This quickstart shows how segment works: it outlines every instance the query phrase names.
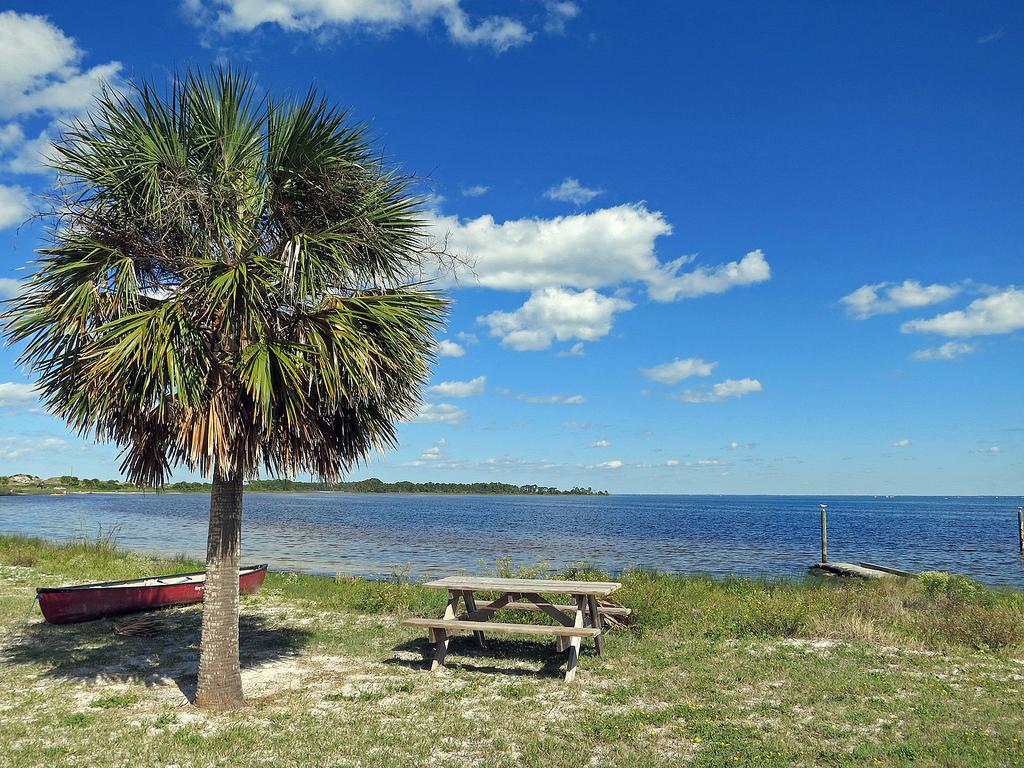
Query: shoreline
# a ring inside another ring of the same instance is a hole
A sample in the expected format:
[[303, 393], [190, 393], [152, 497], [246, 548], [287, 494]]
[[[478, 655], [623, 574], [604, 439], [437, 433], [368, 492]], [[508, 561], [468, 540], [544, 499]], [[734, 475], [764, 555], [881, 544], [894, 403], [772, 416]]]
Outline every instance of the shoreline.
[[[1020, 757], [1024, 595], [973, 587], [969, 582], [945, 577], [877, 582], [719, 580], [640, 573], [623, 575], [616, 602], [635, 611], [633, 625], [608, 631], [603, 656], [588, 647], [573, 691], [565, 688], [560, 667], [565, 663], [548, 642], [497, 640], [480, 649], [470, 636], [456, 636], [449, 647], [451, 674], [430, 674], [432, 652], [422, 632], [401, 626], [402, 618], [442, 616], [448, 595], [404, 580], [374, 581], [272, 572], [259, 593], [241, 598], [242, 685], [253, 706], [232, 713], [208, 713], [185, 706], [195, 681], [202, 610], [200, 604], [141, 614], [158, 629], [153, 635], [127, 636], [113, 630], [136, 621], [130, 616], [57, 626], [44, 623], [37, 609], [27, 616], [37, 585], [89, 583], [195, 570], [193, 562], [141, 557], [104, 544], [50, 545], [22, 537], [0, 537], [0, 625], [6, 630], [4, 675], [0, 677], [0, 697], [10, 706], [0, 746], [12, 766], [38, 766], [41, 740], [52, 762], [85, 762], [96, 767], [244, 763], [256, 743], [267, 763], [283, 765], [336, 763], [339, 755], [366, 754], [374, 766], [425, 765], [438, 761], [437, 742], [443, 738], [445, 761], [487, 765], [494, 754], [516, 754], [515, 765], [578, 765], [581, 752], [632, 765], [677, 765], [690, 755], [694, 765], [809, 765], [967, 766], [1015, 765]], [[498, 728], [509, 722], [533, 722], [538, 728]], [[604, 574], [589, 571], [572, 577], [599, 581]]]

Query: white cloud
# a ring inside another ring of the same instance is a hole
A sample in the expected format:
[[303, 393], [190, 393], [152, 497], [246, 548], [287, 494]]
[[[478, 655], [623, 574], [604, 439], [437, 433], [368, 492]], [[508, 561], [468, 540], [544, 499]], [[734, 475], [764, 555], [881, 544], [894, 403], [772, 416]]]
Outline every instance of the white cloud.
[[907, 280], [900, 284], [884, 282], [875, 284], [864, 285], [840, 299], [848, 314], [858, 319], [865, 319], [876, 315], [896, 312], [906, 309], [920, 308], [948, 300], [961, 291], [960, 286], [936, 284], [926, 285], [914, 280]]
[[584, 346], [583, 342], [577, 342], [567, 349], [558, 352], [557, 357], [581, 357], [585, 355]]
[[486, 194], [491, 190], [491, 186], [481, 185], [474, 185], [462, 188], [461, 192], [463, 196], [473, 198], [482, 196]]
[[20, 125], [16, 123], [9, 123], [5, 124], [0, 124], [0, 150], [6, 150], [19, 145], [24, 142], [25, 138], [24, 131]]
[[997, 30], [987, 34], [982, 35], [976, 38], [977, 45], [985, 45], [1002, 39], [1005, 35], [1005, 30], [1001, 28]]
[[553, 2], [549, 0], [546, 4], [548, 9], [548, 14], [544, 25], [545, 31], [555, 34], [560, 34], [564, 32], [567, 21], [575, 17], [579, 14], [580, 10], [576, 3], [565, 0], [558, 2]]
[[558, 395], [530, 396], [521, 394], [516, 396], [516, 400], [533, 404], [548, 404], [577, 405], [585, 403], [586, 399], [581, 395]]
[[763, 391], [763, 386], [757, 379], [749, 378], [741, 379], [727, 379], [712, 386], [710, 390], [687, 390], [673, 398], [689, 403], [716, 403], [731, 399], [743, 397], [750, 394]]
[[427, 391], [432, 395], [440, 397], [462, 398], [480, 395], [484, 393], [486, 384], [486, 376], [480, 376], [468, 381], [451, 381], [441, 382], [435, 385], [429, 387]]
[[769, 280], [771, 276], [770, 267], [761, 250], [756, 250], [747, 253], [742, 259], [713, 267], [699, 267], [690, 272], [680, 273], [679, 269], [693, 261], [693, 257], [684, 257], [671, 262], [662, 267], [663, 279], [649, 284], [648, 289], [651, 298], [657, 301], [673, 301], [679, 299], [697, 298], [706, 295], [723, 293], [735, 287], [751, 285]]
[[598, 448], [611, 447], [611, 442], [607, 440], [603, 439], [602, 440], [598, 440], [592, 443], [590, 447]]
[[88, 106], [100, 82], [116, 79], [122, 66], [116, 61], [83, 70], [79, 67], [83, 53], [72, 39], [43, 16], [6, 11], [0, 14], [0, 117], [7, 118], [38, 113], [53, 115], [80, 112]]
[[620, 460], [609, 460], [611, 461], [602, 462], [596, 465], [597, 468], [608, 469], [618, 469], [624, 466], [624, 462]]
[[11, 461], [29, 455], [45, 452], [64, 451], [72, 446], [67, 440], [57, 438], [36, 438], [32, 439], [12, 436], [0, 436], [0, 459]]
[[34, 384], [11, 382], [0, 382], [0, 406], [18, 406], [33, 403], [36, 399], [37, 395]]
[[654, 240], [673, 231], [660, 212], [649, 212], [642, 206], [623, 205], [587, 213], [546, 219], [526, 218], [497, 223], [490, 214], [464, 221], [454, 216], [436, 217], [432, 225], [438, 237], [448, 236], [448, 250], [471, 260], [476, 280], [481, 286], [501, 290], [528, 290], [554, 286], [597, 288], [617, 285], [624, 281], [657, 279], [661, 267], [654, 253]]
[[27, 219], [31, 212], [28, 193], [25, 189], [19, 187], [0, 185], [0, 229], [18, 225]]
[[19, 280], [7, 278], [0, 278], [0, 299], [11, 298], [17, 296], [24, 288], [25, 284]]
[[438, 461], [444, 458], [443, 448], [447, 445], [447, 441], [444, 437], [434, 442], [433, 446], [422, 451], [419, 458], [423, 461]]
[[442, 16], [452, 40], [460, 44], [489, 46], [499, 53], [528, 42], [533, 39], [533, 35], [522, 22], [507, 17], [497, 16], [486, 17], [474, 26], [467, 14], [459, 6], [457, 0], [449, 0], [445, 5], [450, 6], [450, 10]]
[[945, 313], [929, 319], [920, 319], [908, 321], [901, 326], [903, 333], [918, 332], [934, 333], [949, 337], [968, 337], [1008, 333], [1024, 328], [1024, 289], [1009, 288], [972, 301], [965, 309]]
[[413, 423], [442, 423], [454, 426], [461, 424], [465, 420], [466, 410], [452, 404], [442, 403], [435, 404], [427, 403], [421, 406], [416, 416], [412, 419]]
[[892, 447], [899, 448], [904, 448], [909, 447], [913, 442], [909, 439], [901, 439], [892, 443]]
[[573, 203], [579, 205], [586, 204], [603, 192], [603, 190], [583, 186], [576, 178], [566, 178], [559, 184], [553, 186], [544, 192], [544, 197], [553, 200]]
[[464, 332], [461, 331], [456, 334], [458, 338], [468, 345], [473, 345], [478, 344], [479, 340], [476, 334]]
[[730, 450], [749, 449], [755, 447], [756, 443], [740, 443], [736, 441], [732, 441], [728, 446], [729, 451]]
[[589, 341], [600, 339], [611, 331], [616, 313], [631, 309], [634, 305], [627, 300], [603, 295], [591, 289], [578, 292], [560, 288], [546, 288], [532, 293], [530, 298], [518, 309], [512, 312], [497, 311], [485, 316], [478, 317], [478, 321], [489, 327], [491, 335], [500, 338], [502, 345], [518, 351], [531, 351], [548, 349], [555, 340], [566, 341], [574, 338]]
[[666, 460], [665, 465], [671, 467], [678, 466], [680, 463], [680, 461], [676, 459], [670, 459]]
[[529, 42], [534, 36], [523, 22], [503, 16], [487, 16], [474, 23], [461, 6], [460, 0], [185, 0], [184, 5], [201, 25], [213, 25], [225, 32], [248, 32], [263, 24], [275, 24], [286, 30], [302, 32], [327, 31], [334, 29], [364, 29], [379, 33], [404, 28], [424, 28], [437, 21], [441, 21], [453, 42], [470, 46], [488, 46], [499, 52]]
[[704, 377], [709, 376], [717, 365], [717, 362], [707, 362], [698, 358], [677, 358], [670, 362], [640, 370], [643, 375], [650, 379], [663, 384], [674, 384], [687, 378], [698, 376]]
[[461, 357], [465, 354], [465, 350], [463, 346], [455, 342], [448, 340], [441, 340], [438, 344], [438, 352], [441, 357]]
[[975, 449], [973, 452], [981, 454], [989, 455], [993, 455], [1001, 453], [1002, 451], [1001, 447], [997, 445], [993, 445], [988, 447]]
[[[0, 14], [0, 118], [13, 121], [0, 124], [0, 169], [17, 174], [49, 173], [44, 163], [51, 151], [51, 142], [58, 129], [56, 121], [33, 138], [27, 138], [19, 121], [38, 115], [59, 119], [81, 114], [92, 102], [102, 82], [118, 86], [121, 64], [115, 61], [82, 70], [81, 64], [84, 54], [73, 39], [41, 15], [5, 11]], [[24, 214], [13, 220], [16, 211], [27, 215], [27, 202], [18, 199], [22, 190], [11, 187], [0, 187], [0, 228], [22, 220]]]
[[976, 351], [976, 345], [969, 343], [952, 342], [952, 341], [943, 344], [937, 347], [918, 350], [912, 353], [911, 359], [915, 361], [944, 361], [953, 360], [964, 355], [970, 354]]
[[583, 289], [615, 287], [634, 282], [645, 283], [652, 300], [667, 301], [723, 292], [735, 286], [746, 285], [770, 279], [770, 268], [761, 251], [753, 251], [738, 261], [711, 267], [699, 267], [688, 273], [682, 270], [694, 260], [691, 256], [662, 265], [655, 254], [655, 241], [673, 231], [661, 213], [647, 210], [642, 204], [614, 206], [590, 212], [546, 219], [528, 218], [496, 222], [491, 214], [464, 221], [455, 216], [435, 215], [431, 223], [436, 238], [446, 240], [449, 251], [466, 259], [473, 265], [470, 280], [483, 287], [501, 290], [531, 290], [554, 287]]
[[49, 129], [44, 129], [35, 139], [27, 140], [23, 138], [20, 143], [10, 145], [10, 149], [3, 163], [3, 170], [18, 174], [47, 174], [51, 171], [49, 165], [54, 158], [53, 138]]

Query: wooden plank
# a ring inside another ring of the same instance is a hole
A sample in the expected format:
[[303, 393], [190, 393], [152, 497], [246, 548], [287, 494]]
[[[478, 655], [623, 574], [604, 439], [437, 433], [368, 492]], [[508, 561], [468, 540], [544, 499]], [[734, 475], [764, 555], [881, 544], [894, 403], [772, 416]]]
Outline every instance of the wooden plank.
[[[587, 597], [589, 617], [591, 626], [592, 626], [603, 632], [603, 619], [597, 604], [597, 598], [591, 595]], [[604, 638], [600, 633], [595, 639], [595, 647], [599, 655], [603, 654]]]
[[[458, 603], [462, 595], [460, 591], [450, 590], [450, 597], [444, 615], [444, 619], [451, 619], [455, 617], [458, 609]], [[433, 629], [432, 629], [428, 631], [429, 642], [435, 643], [438, 639]]]
[[[633, 609], [625, 607], [615, 606], [604, 606], [599, 604], [598, 609], [601, 614], [611, 616], [615, 616], [628, 617], [632, 615]], [[495, 608], [496, 611], [500, 608], [510, 610], [535, 611], [542, 610], [536, 605], [529, 602], [513, 602], [511, 601]], [[575, 611], [575, 606], [560, 604], [553, 604], [553, 607], [564, 612], [570, 613]], [[482, 611], [499, 601], [495, 601], [491, 603], [478, 603], [478, 611]]]
[[449, 635], [445, 629], [433, 629], [436, 639], [435, 654], [431, 664], [431, 672], [439, 672], [443, 667], [447, 652], [449, 641]]
[[865, 568], [867, 568], [906, 577], [916, 577], [918, 574], [914, 572], [890, 567], [866, 562], [860, 562], [859, 565]]
[[[581, 640], [581, 636], [572, 636], [569, 642], [569, 648], [566, 673], [565, 678], [565, 683], [572, 683], [575, 679], [578, 663]], [[583, 630], [584, 616], [583, 612], [585, 596], [576, 596], [576, 610], [574, 622], [576, 630]], [[599, 634], [601, 630], [591, 627], [590, 630]]]
[[409, 618], [400, 622], [404, 626], [426, 628], [432, 628], [440, 635], [455, 631], [471, 631], [498, 632], [537, 635], [567, 636], [580, 638], [587, 637], [596, 637], [601, 631], [591, 627], [584, 627], [581, 622], [578, 626], [569, 627], [522, 624], [512, 624], [496, 622], [468, 621], [449, 619]]
[[497, 611], [511, 604], [512, 595], [507, 594], [494, 601], [488, 603], [478, 604], [475, 610], [463, 614], [459, 616], [460, 620], [481, 621], [487, 620]]
[[604, 597], [620, 589], [622, 585], [616, 582], [589, 582], [533, 579], [509, 579], [482, 577], [451, 576], [428, 582], [424, 586], [436, 589], [511, 592], [527, 592], [592, 595]]
[[819, 563], [811, 567], [811, 573], [820, 575], [850, 577], [869, 578], [875, 578], [892, 577], [890, 573], [883, 571], [867, 568], [849, 563], [841, 562], [830, 562], [826, 563]]
[[444, 619], [453, 619], [457, 612], [459, 600], [462, 596], [460, 591], [451, 590], [449, 601], [444, 614]]
[[[462, 593], [464, 602], [468, 613], [472, 614], [478, 609], [472, 591], [464, 590]], [[485, 639], [483, 632], [475, 632], [474, 635], [479, 647], [482, 649], [486, 648]]]
[[573, 626], [573, 618], [569, 615], [554, 607], [551, 603], [547, 601], [539, 595], [534, 593], [523, 593], [522, 596], [535, 605], [540, 610], [564, 626]]

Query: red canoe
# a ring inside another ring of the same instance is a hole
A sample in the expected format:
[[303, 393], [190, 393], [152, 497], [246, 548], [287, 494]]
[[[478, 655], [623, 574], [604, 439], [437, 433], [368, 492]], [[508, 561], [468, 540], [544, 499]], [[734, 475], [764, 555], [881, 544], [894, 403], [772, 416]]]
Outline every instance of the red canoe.
[[[37, 595], [45, 620], [53, 625], [86, 621], [122, 614], [201, 602], [205, 589], [205, 571], [139, 579], [50, 588], [37, 588]], [[260, 590], [266, 576], [267, 564], [263, 564], [239, 569], [239, 585], [241, 594], [251, 594]]]

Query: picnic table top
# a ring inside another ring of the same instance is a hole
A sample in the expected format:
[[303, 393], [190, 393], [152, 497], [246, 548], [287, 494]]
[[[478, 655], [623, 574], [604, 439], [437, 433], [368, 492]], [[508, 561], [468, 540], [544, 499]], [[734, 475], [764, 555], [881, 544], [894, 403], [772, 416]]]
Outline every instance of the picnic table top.
[[478, 590], [523, 593], [529, 592], [540, 593], [558, 593], [597, 596], [606, 596], [621, 588], [621, 584], [616, 582], [574, 581], [533, 579], [514, 579], [462, 576], [451, 576], [429, 582], [423, 586], [447, 590]]

